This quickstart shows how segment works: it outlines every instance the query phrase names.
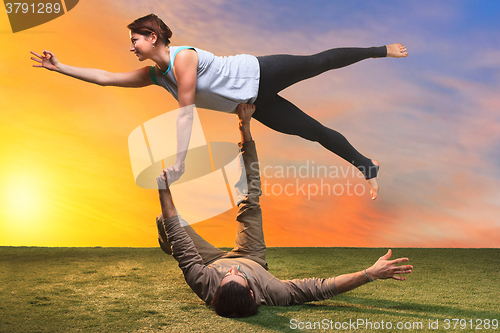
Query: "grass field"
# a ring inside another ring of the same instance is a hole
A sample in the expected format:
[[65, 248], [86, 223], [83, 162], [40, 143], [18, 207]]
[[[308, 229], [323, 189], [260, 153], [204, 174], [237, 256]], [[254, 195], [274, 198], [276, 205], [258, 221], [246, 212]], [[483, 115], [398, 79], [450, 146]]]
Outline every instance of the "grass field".
[[[201, 302], [186, 284], [173, 258], [164, 254], [159, 248], [26, 248], [0, 247], [0, 332], [184, 332], [269, 332], [294, 331], [335, 332], [446, 332], [453, 331], [500, 332], [500, 249], [393, 249], [393, 257], [408, 256], [415, 269], [406, 282], [390, 281], [377, 281], [329, 300], [288, 307], [261, 307], [258, 316], [245, 319], [228, 319], [219, 317]], [[373, 264], [387, 250], [362, 248], [270, 248], [267, 255], [270, 271], [280, 279], [311, 277], [327, 277], [360, 270]]]

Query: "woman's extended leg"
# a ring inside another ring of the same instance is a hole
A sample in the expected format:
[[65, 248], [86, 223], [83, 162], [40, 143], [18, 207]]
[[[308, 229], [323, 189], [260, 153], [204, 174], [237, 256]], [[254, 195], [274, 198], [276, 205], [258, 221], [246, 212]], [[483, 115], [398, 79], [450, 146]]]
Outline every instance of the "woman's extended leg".
[[297, 135], [305, 139], [319, 143], [326, 148], [344, 159], [358, 168], [369, 182], [372, 189], [372, 198], [376, 197], [378, 190], [376, 180], [378, 169], [378, 162], [365, 157], [354, 148], [342, 134], [325, 126], [306, 114], [292, 103], [277, 94], [273, 99], [261, 104], [256, 104], [256, 110], [253, 117], [269, 127], [281, 133]]
[[257, 100], [263, 100], [271, 98], [282, 90], [300, 81], [313, 77], [330, 70], [345, 67], [365, 59], [371, 58], [392, 57], [407, 57], [406, 48], [400, 44], [392, 44], [387, 46], [363, 48], [336, 48], [324, 51], [316, 54], [304, 56], [290, 55], [283, 54], [258, 57], [260, 69], [260, 79], [258, 96]]
[[370, 185], [373, 200], [377, 196], [378, 188], [376, 178], [378, 170], [378, 162], [367, 158], [360, 154], [341, 134], [322, 125], [289, 102], [277, 95], [278, 92], [298, 82], [315, 76], [329, 70], [344, 67], [367, 58], [388, 57], [407, 57], [406, 48], [400, 44], [392, 44], [387, 46], [366, 48], [342, 48], [332, 49], [308, 56], [278, 55], [258, 57], [261, 73], [258, 97], [255, 102], [256, 110], [253, 117], [269, 127], [283, 133], [297, 135], [309, 140], [318, 142], [328, 149], [354, 165], [363, 173]]
[[316, 54], [304, 56], [290, 55], [283, 54], [258, 57], [260, 69], [260, 78], [258, 100], [263, 100], [270, 98], [286, 88], [300, 81], [311, 78], [327, 71], [347, 66], [367, 58], [374, 57], [385, 57], [386, 53], [386, 46], [377, 48], [337, 48], [324, 51]]

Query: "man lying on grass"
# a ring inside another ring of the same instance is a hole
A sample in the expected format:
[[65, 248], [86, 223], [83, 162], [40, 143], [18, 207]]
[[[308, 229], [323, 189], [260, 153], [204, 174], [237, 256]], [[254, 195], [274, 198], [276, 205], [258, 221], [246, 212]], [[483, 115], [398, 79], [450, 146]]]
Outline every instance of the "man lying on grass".
[[198, 296], [206, 303], [212, 305], [217, 314], [226, 317], [247, 317], [257, 313], [259, 305], [280, 306], [300, 304], [311, 301], [325, 300], [374, 280], [391, 278], [402, 281], [406, 278], [398, 275], [411, 273], [412, 265], [397, 265], [408, 261], [408, 257], [390, 261], [391, 249], [372, 266], [362, 271], [325, 279], [300, 279], [281, 281], [269, 273], [265, 257], [266, 248], [262, 228], [262, 216], [259, 201], [261, 187], [256, 148], [250, 132], [250, 119], [256, 108], [252, 105], [240, 104], [237, 110], [241, 140], [240, 146], [244, 163], [248, 188], [248, 192], [244, 200], [238, 204], [237, 229], [234, 249], [229, 252], [224, 251], [213, 246], [200, 237], [189, 225], [182, 226], [177, 214], [168, 185], [174, 171], [167, 168], [157, 179], [159, 190], [162, 213], [157, 219], [160, 246], [167, 254], [172, 254], [178, 262], [187, 283]]

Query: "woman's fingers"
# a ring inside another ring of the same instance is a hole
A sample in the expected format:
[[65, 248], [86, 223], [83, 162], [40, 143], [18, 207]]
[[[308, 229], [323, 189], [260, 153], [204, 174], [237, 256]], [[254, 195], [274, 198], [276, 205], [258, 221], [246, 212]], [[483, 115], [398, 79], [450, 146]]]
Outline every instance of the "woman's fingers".
[[39, 53], [32, 51], [30, 51], [30, 53], [41, 59], [46, 58], [50, 59], [53, 56], [55, 56], [54, 53], [50, 51], [44, 50], [41, 55]]
[[56, 70], [56, 64], [58, 63], [57, 59], [53, 53], [49, 51], [45, 50], [40, 54], [34, 51], [30, 51], [31, 54], [35, 56], [36, 57], [31, 57], [32, 60], [37, 62], [40, 63], [32, 66], [34, 67], [42, 67], [51, 70]]
[[[31, 60], [35, 61], [39, 63], [42, 63], [42, 57], [43, 59], [42, 55], [39, 54], [33, 51], [31, 51], [29, 52], [35, 56], [37, 57], [35, 58], [36, 57], [31, 57]], [[33, 65], [33, 67], [44, 67], [41, 65]]]
[[184, 162], [180, 167], [174, 166], [169, 167], [164, 169], [163, 171], [163, 175], [167, 181], [169, 185], [178, 180], [184, 172]]
[[30, 53], [38, 57], [38, 58], [42, 58], [42, 55], [39, 54], [33, 51], [30, 51]]

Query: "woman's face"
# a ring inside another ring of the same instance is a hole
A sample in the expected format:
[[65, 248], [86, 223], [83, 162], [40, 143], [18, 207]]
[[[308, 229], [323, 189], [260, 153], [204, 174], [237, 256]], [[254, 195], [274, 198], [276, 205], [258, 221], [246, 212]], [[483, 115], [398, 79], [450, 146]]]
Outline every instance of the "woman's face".
[[130, 31], [130, 35], [131, 41], [130, 51], [135, 53], [139, 61], [142, 61], [148, 59], [153, 49], [152, 37], [146, 37], [140, 34]]

